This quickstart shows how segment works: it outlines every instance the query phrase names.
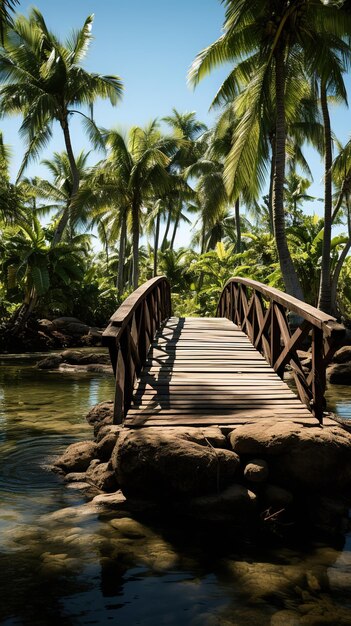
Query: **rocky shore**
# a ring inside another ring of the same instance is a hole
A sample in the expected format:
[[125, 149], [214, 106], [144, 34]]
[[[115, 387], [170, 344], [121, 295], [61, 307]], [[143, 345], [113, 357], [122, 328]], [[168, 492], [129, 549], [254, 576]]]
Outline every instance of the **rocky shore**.
[[104, 349], [100, 352], [90, 352], [74, 349], [68, 349], [60, 353], [52, 354], [42, 359], [37, 364], [38, 369], [54, 370], [80, 372], [88, 371], [112, 374], [113, 372], [108, 352]]
[[336, 423], [323, 427], [273, 419], [262, 419], [258, 422], [232, 427], [185, 428], [181, 427], [129, 429], [112, 424], [113, 403], [105, 402], [93, 408], [86, 417], [94, 429], [94, 440], [72, 444], [55, 463], [55, 469], [64, 476], [64, 480], [94, 495], [108, 493], [100, 499], [118, 508], [126, 505], [139, 511], [154, 511], [176, 514], [189, 519], [230, 524], [237, 529], [266, 528], [279, 533], [301, 528], [307, 533], [319, 530], [331, 535], [343, 534], [348, 528], [348, 509], [351, 493], [351, 434]]

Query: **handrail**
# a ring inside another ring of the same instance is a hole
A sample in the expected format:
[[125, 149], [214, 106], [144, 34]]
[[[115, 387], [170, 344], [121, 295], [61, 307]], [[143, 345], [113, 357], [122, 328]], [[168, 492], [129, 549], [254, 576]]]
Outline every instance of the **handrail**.
[[132, 398], [134, 383], [146, 360], [149, 348], [154, 338], [156, 331], [171, 314], [171, 304], [170, 285], [168, 279], [164, 276], [158, 276], [147, 281], [133, 292], [121, 305], [112, 316], [109, 324], [102, 336], [103, 345], [108, 346], [116, 381], [116, 388], [114, 408], [114, 423], [122, 423], [130, 406]]
[[[279, 376], [283, 378], [286, 367], [290, 365], [299, 398], [322, 424], [325, 407], [326, 368], [345, 333], [345, 328], [333, 317], [275, 288], [268, 287], [260, 282], [240, 277], [232, 277], [224, 287], [217, 308], [216, 317], [226, 317], [238, 325], [248, 336], [254, 347], [260, 351]], [[298, 351], [307, 340], [311, 342], [312, 363], [310, 372], [301, 362]], [[295, 320], [291, 319], [291, 313], [295, 313]]]

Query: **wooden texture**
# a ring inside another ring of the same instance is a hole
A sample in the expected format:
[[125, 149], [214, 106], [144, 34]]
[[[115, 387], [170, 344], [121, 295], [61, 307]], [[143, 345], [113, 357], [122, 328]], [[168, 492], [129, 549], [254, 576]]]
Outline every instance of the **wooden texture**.
[[146, 361], [150, 345], [154, 338], [155, 333], [165, 319], [168, 319], [171, 314], [170, 284], [165, 277], [157, 277], [150, 280], [132, 293], [122, 304], [112, 316], [109, 325], [103, 333], [103, 343], [108, 346], [116, 381], [114, 409], [114, 423], [122, 423], [127, 413], [131, 403], [135, 381]]
[[[234, 277], [227, 282], [221, 295], [217, 309], [217, 315], [233, 321], [248, 337], [255, 348], [259, 350], [277, 374], [282, 378], [287, 365], [291, 370], [299, 398], [322, 424], [325, 405], [326, 368], [345, 333], [344, 327], [333, 317], [276, 289], [268, 287], [255, 281], [238, 277]], [[311, 347], [312, 365], [310, 372], [303, 367], [297, 351], [303, 347]]]
[[[153, 426], [197, 426], [214, 424], [230, 426], [272, 417], [277, 420], [291, 420], [306, 423], [322, 423], [325, 407], [326, 368], [346, 331], [334, 318], [280, 291], [251, 280], [236, 277], [228, 281], [221, 294], [215, 318], [171, 318], [171, 298], [169, 281], [164, 277], [156, 277], [147, 282], [130, 295], [112, 316], [109, 325], [103, 334], [103, 342], [108, 346], [116, 380], [114, 421], [130, 427]], [[282, 379], [287, 368], [291, 370], [297, 394], [293, 393]], [[304, 365], [300, 350], [310, 347], [311, 365], [310, 369]]]
[[279, 377], [258, 351], [254, 349], [247, 336], [230, 321], [224, 318], [170, 318], [158, 332], [134, 390], [133, 399], [124, 424], [129, 427], [154, 426], [193, 426], [242, 424], [266, 417], [273, 417], [280, 420], [287, 419], [311, 423], [318, 423], [297, 397]]

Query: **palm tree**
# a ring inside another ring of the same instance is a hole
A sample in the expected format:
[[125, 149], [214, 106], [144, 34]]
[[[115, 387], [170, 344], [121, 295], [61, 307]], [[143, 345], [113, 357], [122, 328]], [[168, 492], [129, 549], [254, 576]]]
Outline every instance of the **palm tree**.
[[[106, 209], [116, 216], [124, 242], [128, 218], [131, 223], [133, 255], [133, 285], [135, 289], [138, 285], [139, 279], [139, 250], [140, 224], [143, 207], [165, 196], [174, 186], [175, 177], [170, 174], [168, 170], [172, 158], [179, 146], [180, 140], [176, 138], [163, 136], [160, 131], [158, 121], [154, 120], [144, 128], [136, 127], [130, 129], [127, 138], [117, 130], [105, 131], [104, 134], [108, 155], [92, 172], [92, 177], [77, 196], [78, 204], [93, 204], [105, 211]], [[122, 240], [119, 251], [122, 252]], [[122, 254], [120, 267], [124, 259]]]
[[[203, 123], [197, 120], [195, 112], [190, 112], [180, 113], [173, 107], [172, 115], [162, 118], [171, 128], [173, 132], [181, 141], [179, 148], [173, 157], [169, 167], [170, 172], [179, 176], [182, 176], [187, 168], [196, 162], [203, 154], [205, 148], [205, 144], [201, 139], [203, 135], [207, 130], [207, 126]], [[182, 221], [188, 221], [183, 211], [184, 198], [179, 194], [177, 199], [174, 195], [170, 198], [169, 212], [164, 239], [164, 243], [166, 243], [172, 217], [174, 221], [173, 231], [170, 240], [170, 248], [173, 249], [179, 224]], [[166, 249], [164, 244], [161, 249]]]
[[[92, 215], [89, 214], [86, 206], [80, 207], [76, 199], [74, 206], [71, 206], [72, 193], [73, 186], [72, 173], [68, 156], [66, 152], [54, 152], [52, 158], [43, 160], [42, 163], [49, 171], [52, 177], [52, 181], [37, 177], [32, 182], [32, 188], [38, 198], [45, 201], [44, 205], [37, 207], [37, 213], [41, 215], [55, 211], [54, 219], [56, 224], [64, 220], [69, 228], [68, 239], [72, 239], [74, 236], [75, 227], [79, 222], [83, 223], [92, 222]], [[76, 164], [79, 174], [80, 181], [84, 181], [88, 174], [87, 165], [89, 154], [81, 151], [75, 159]]]
[[12, 224], [20, 220], [25, 221], [28, 210], [28, 203], [30, 199], [31, 190], [29, 184], [25, 182], [14, 184], [10, 182], [10, 171], [9, 173], [11, 151], [9, 146], [4, 143], [2, 134], [0, 130], [0, 218], [7, 224]]
[[[306, 70], [310, 74], [317, 70], [323, 76], [323, 68], [332, 67], [335, 60], [334, 52], [326, 45], [325, 38], [331, 33], [328, 43], [337, 48], [342, 37], [351, 30], [351, 21], [344, 11], [331, 6], [325, 6], [318, 0], [298, 0], [265, 2], [261, 0], [224, 0], [226, 11], [224, 34], [213, 44], [199, 54], [193, 64], [189, 78], [195, 84], [216, 66], [227, 61], [236, 63], [234, 68], [220, 89], [215, 99], [216, 103], [235, 99], [241, 113], [233, 142], [233, 148], [228, 157], [225, 172], [226, 183], [230, 190], [239, 163], [245, 158], [246, 176], [251, 177], [257, 163], [256, 156], [260, 138], [260, 125], [262, 117], [275, 114], [274, 143], [273, 212], [275, 235], [281, 270], [287, 291], [299, 298], [303, 297], [296, 272], [290, 255], [285, 232], [284, 205], [284, 189], [286, 149], [287, 88], [298, 90], [299, 83]], [[272, 101], [269, 95], [272, 90], [275, 104], [274, 111], [267, 109], [267, 102]], [[292, 71], [288, 82], [287, 74]], [[251, 150], [245, 151], [248, 144]]]
[[[49, 30], [42, 15], [38, 9], [32, 9], [28, 19], [23, 16], [18, 16], [7, 33], [5, 50], [0, 55], [0, 79], [3, 83], [0, 89], [0, 115], [23, 113], [23, 121], [19, 132], [27, 139], [27, 148], [20, 172], [19, 177], [30, 159], [37, 158], [42, 148], [46, 146], [51, 137], [53, 121], [59, 122], [62, 130], [72, 175], [71, 202], [78, 190], [80, 179], [79, 171], [72, 148], [69, 121], [72, 114], [79, 113], [91, 138], [98, 139], [98, 133], [92, 118], [86, 115], [79, 109], [83, 106], [92, 107], [93, 102], [99, 97], [109, 99], [112, 105], [116, 105], [121, 98], [122, 90], [121, 80], [116, 76], [101, 75], [87, 72], [81, 65], [90, 45], [93, 16], [89, 16], [80, 30], [76, 31], [63, 43]], [[69, 218], [69, 211], [65, 211], [59, 221], [54, 237], [55, 244], [60, 240]]]
[[19, 0], [0, 0], [0, 35], [1, 45], [4, 46], [4, 36], [5, 32], [8, 27], [12, 26], [13, 22], [12, 17], [12, 13], [14, 12], [15, 8], [19, 3]]

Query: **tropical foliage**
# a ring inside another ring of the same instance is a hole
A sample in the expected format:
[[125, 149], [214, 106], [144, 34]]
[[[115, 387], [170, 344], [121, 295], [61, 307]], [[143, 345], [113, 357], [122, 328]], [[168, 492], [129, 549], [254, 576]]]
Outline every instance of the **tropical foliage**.
[[[346, 5], [318, 0], [223, 0], [225, 15], [222, 36], [196, 57], [189, 74], [193, 86], [219, 65], [230, 62], [230, 72], [212, 101], [219, 115], [210, 129], [194, 113], [175, 110], [143, 127], [136, 125], [125, 132], [100, 127], [93, 116], [92, 105], [100, 97], [115, 105], [121, 100], [123, 88], [120, 77], [87, 72], [82, 64], [92, 40], [92, 15], [62, 43], [50, 30], [38, 9], [32, 9], [28, 18], [14, 13], [17, 1], [0, 2], [0, 116], [19, 114], [22, 120], [20, 132], [24, 140], [22, 165], [15, 182], [9, 176], [11, 152], [0, 134], [0, 313], [4, 326], [15, 334], [31, 316], [52, 318], [61, 315], [74, 315], [94, 325], [104, 326], [119, 302], [143, 281], [161, 272], [167, 275], [172, 284], [174, 310], [181, 315], [213, 315], [220, 292], [230, 275], [248, 276], [283, 289], [347, 320], [351, 317], [350, 267], [351, 231], [351, 141], [342, 146], [332, 132], [329, 110], [332, 103], [348, 100], [344, 80], [350, 65], [351, 15]], [[304, 153], [307, 142], [324, 158], [324, 198], [315, 198], [309, 192], [313, 174]], [[73, 114], [82, 118], [86, 135], [86, 148], [76, 154], [70, 129]], [[53, 124], [61, 128], [65, 151], [49, 153]], [[43, 177], [30, 178], [30, 165], [43, 155]], [[184, 227], [192, 235], [189, 248], [178, 247]]]

